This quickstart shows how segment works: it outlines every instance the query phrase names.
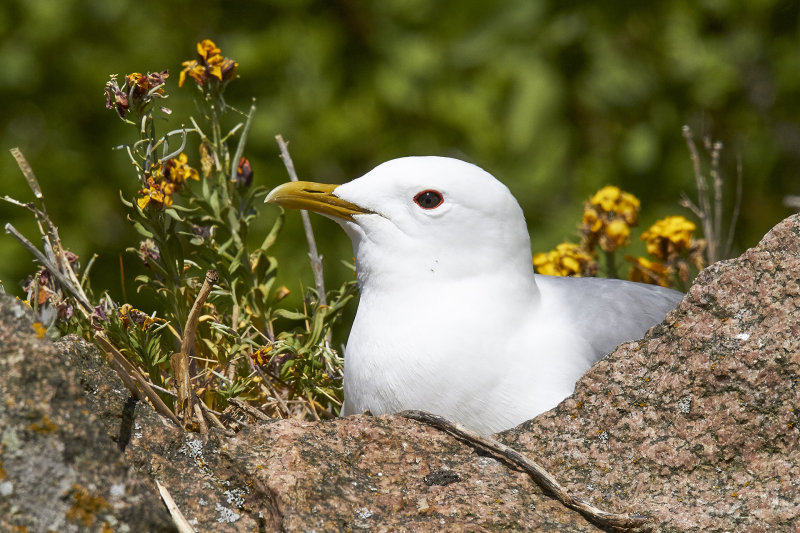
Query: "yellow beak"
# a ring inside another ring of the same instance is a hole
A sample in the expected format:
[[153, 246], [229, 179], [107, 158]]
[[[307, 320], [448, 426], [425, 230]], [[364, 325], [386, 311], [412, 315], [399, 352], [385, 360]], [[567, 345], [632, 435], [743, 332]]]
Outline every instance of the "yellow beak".
[[309, 182], [298, 181], [285, 183], [275, 188], [267, 195], [265, 202], [274, 203], [286, 208], [297, 209], [302, 209], [347, 220], [353, 220], [353, 215], [360, 214], [369, 214], [373, 212], [334, 196], [333, 192], [339, 185]]

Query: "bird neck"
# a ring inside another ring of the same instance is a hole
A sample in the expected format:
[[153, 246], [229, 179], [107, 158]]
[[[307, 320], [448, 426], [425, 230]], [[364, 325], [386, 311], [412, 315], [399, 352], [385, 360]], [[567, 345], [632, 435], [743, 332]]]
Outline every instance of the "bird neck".
[[538, 299], [539, 293], [534, 277], [530, 253], [523, 249], [511, 256], [507, 255], [500, 261], [491, 261], [492, 254], [472, 254], [469, 258], [451, 256], [444, 251], [423, 256], [419, 255], [412, 257], [388, 254], [385, 249], [375, 255], [369, 246], [355, 247], [357, 276], [362, 296], [381, 299], [413, 294], [432, 299], [450, 298], [454, 295], [460, 294], [476, 303], [490, 304], [494, 301], [510, 302], [518, 300], [532, 302]]

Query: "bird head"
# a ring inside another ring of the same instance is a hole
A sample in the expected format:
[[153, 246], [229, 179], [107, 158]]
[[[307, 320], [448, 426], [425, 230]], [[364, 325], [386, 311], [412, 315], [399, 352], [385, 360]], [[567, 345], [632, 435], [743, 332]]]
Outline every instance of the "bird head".
[[455, 280], [479, 276], [518, 274], [532, 280], [530, 241], [522, 211], [508, 188], [487, 172], [472, 164], [446, 157], [405, 157], [386, 162], [359, 178], [339, 186], [307, 182], [291, 182], [279, 186], [270, 192], [265, 201], [291, 208], [313, 211], [333, 219], [343, 227], [353, 242], [359, 279], [362, 284], [369, 279], [379, 278], [382, 286], [398, 284], [407, 288], [409, 279], [419, 282], [428, 279]]

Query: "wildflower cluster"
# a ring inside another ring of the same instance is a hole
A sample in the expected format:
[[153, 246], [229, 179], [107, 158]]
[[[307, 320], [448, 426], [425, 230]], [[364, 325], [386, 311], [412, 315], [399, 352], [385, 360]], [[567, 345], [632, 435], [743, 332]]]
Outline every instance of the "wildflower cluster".
[[645, 241], [648, 253], [661, 260], [666, 261], [690, 248], [692, 241], [692, 235], [696, 228], [695, 224], [681, 216], [670, 216], [658, 221], [642, 234], [641, 239]]
[[647, 252], [659, 261], [644, 261], [640, 258], [629, 259], [634, 263], [634, 269], [631, 274], [631, 279], [660, 284], [664, 286], [670, 286], [674, 275], [677, 275], [678, 281], [684, 284], [689, 281], [691, 265], [700, 270], [704, 267], [703, 254], [705, 241], [693, 239], [693, 233], [696, 229], [696, 225], [682, 216], [669, 216], [655, 223], [641, 235], [641, 239], [645, 241]]
[[[553, 250], [535, 255], [533, 260], [536, 270], [541, 274], [561, 276], [596, 276], [599, 269], [596, 258], [598, 248], [605, 258], [605, 272], [608, 277], [619, 277], [616, 262], [616, 252], [630, 244], [631, 228], [637, 225], [640, 208], [640, 199], [614, 186], [606, 186], [593, 195], [585, 205], [580, 229], [581, 244], [561, 243]], [[655, 223], [640, 236], [652, 258], [624, 256], [631, 265], [628, 280], [681, 288], [690, 279], [690, 266], [699, 270], [703, 268], [702, 252], [704, 248], [704, 241], [692, 238], [696, 225], [682, 216], [670, 216]]]
[[137, 72], [126, 75], [122, 87], [118, 84], [116, 75], [111, 76], [105, 87], [106, 107], [115, 110], [121, 119], [125, 120], [128, 113], [133, 110], [137, 116], [143, 116], [147, 111], [151, 103], [156, 99], [165, 97], [165, 88], [166, 80], [169, 76], [169, 72], [165, 70], [158, 73], [141, 74]]
[[281, 213], [265, 236], [256, 237], [250, 229], [268, 187], [257, 183], [253, 166], [244, 153], [256, 106], [244, 113], [227, 104], [221, 96], [226, 84], [236, 78], [237, 62], [224, 56], [212, 40], [197, 42], [195, 59], [183, 62], [179, 86], [189, 77], [197, 82], [196, 107], [200, 116], [188, 118], [178, 130], [158, 131], [171, 120], [169, 111], [153, 104], [168, 97], [168, 71], [128, 74], [120, 84], [115, 74], [105, 85], [105, 105], [136, 130], [132, 143], [123, 146], [138, 178], [121, 196], [128, 219], [141, 238], [129, 251], [136, 259], [138, 291], [152, 297], [149, 314], [126, 303], [124, 276], [122, 302], [115, 302], [106, 292], [96, 299], [89, 288], [88, 275], [94, 258], [80, 271], [76, 256], [65, 250], [44, 207], [42, 191], [26, 160], [16, 149], [12, 151], [36, 199], [25, 203], [6, 197], [2, 199], [34, 213], [45, 246], [43, 252], [8, 224], [5, 229], [34, 254], [43, 267], [23, 284], [32, 310], [37, 314], [36, 331], [42, 337], [74, 332], [96, 341], [125, 382], [136, 386], [159, 412], [189, 429], [206, 429], [212, 421], [208, 412], [233, 408], [235, 399], [252, 402], [269, 416], [317, 419], [337, 415], [342, 403], [342, 357], [331, 344], [332, 328], [355, 293], [355, 282], [347, 282], [335, 291], [309, 289], [304, 296], [302, 312], [285, 308], [290, 289], [276, 284], [277, 260], [269, 255], [284, 221]]
[[143, 330], [144, 330], [154, 325], [165, 324], [166, 320], [159, 318], [154, 315], [149, 315], [137, 309], [126, 303], [121, 306], [118, 311], [118, 315], [124, 327], [129, 327], [133, 325], [139, 326]]
[[[24, 302], [31, 307], [42, 320], [43, 328], [48, 329], [54, 326], [54, 333], [60, 329], [64, 329], [69, 321], [73, 318], [75, 311], [75, 305], [62, 290], [50, 271], [42, 266], [37, 272], [27, 278], [22, 285], [26, 298]], [[70, 269], [78, 269], [78, 256], [69, 250], [64, 250], [64, 256]]]
[[[153, 107], [137, 106], [144, 111], [137, 126], [139, 139], [126, 149], [141, 183], [134, 198], [123, 200], [132, 223], [142, 238], [137, 247], [130, 248], [147, 270], [136, 278], [141, 290], [151, 290], [162, 318], [133, 309], [128, 304], [109, 306], [106, 320], [96, 319], [111, 342], [125, 357], [145, 370], [155, 385], [169, 384], [173, 372], [178, 373], [169, 356], [183, 340], [180, 333], [189, 322], [190, 309], [201, 291], [205, 271], [214, 270], [219, 274], [212, 291], [202, 299], [201, 317], [196, 326], [196, 339], [190, 350], [198, 375], [194, 378], [205, 385], [194, 393], [211, 409], [223, 409], [232, 397], [255, 401], [273, 416], [329, 416], [335, 414], [341, 404], [342, 358], [329, 344], [330, 328], [354, 293], [354, 283], [347, 284], [334, 294], [326, 307], [319, 304], [320, 298], [311, 290], [303, 313], [276, 307], [290, 292], [284, 287], [275, 287], [277, 261], [267, 254], [283, 224], [281, 215], [265, 239], [254, 246], [247, 230], [257, 215], [254, 204], [266, 193], [266, 187], [255, 183], [253, 167], [243, 152], [255, 108], [244, 114], [227, 104], [221, 96], [225, 86], [236, 77], [237, 62], [224, 56], [213, 41], [204, 40], [196, 44], [196, 58], [184, 62], [178, 86], [191, 77], [201, 90], [195, 104], [201, 116], [190, 118], [191, 127], [157, 135]], [[117, 87], [114, 77], [107, 86], [107, 98], [118, 113], [127, 113], [135, 98], [167, 98], [163, 85], [133, 89], [148, 80], [155, 83], [166, 78], [166, 70], [160, 77], [129, 75], [123, 87]], [[188, 135], [197, 135], [199, 148], [195, 165], [186, 147]], [[278, 319], [295, 327], [276, 334], [273, 322]], [[230, 115], [243, 118], [226, 132], [222, 123]], [[180, 149], [170, 151], [170, 144], [178, 136]], [[198, 182], [197, 186], [187, 187], [187, 182]], [[182, 408], [178, 399], [175, 414]]]
[[637, 224], [640, 205], [640, 201], [632, 194], [625, 192], [614, 186], [605, 186], [596, 193], [587, 203], [584, 209], [581, 231], [584, 249], [591, 250], [597, 245], [605, 252], [613, 252], [629, 243], [630, 228]]
[[199, 181], [199, 172], [187, 164], [188, 158], [185, 153], [180, 153], [179, 157], [168, 159], [162, 171], [162, 165], [158, 162], [145, 177], [147, 186], [139, 190], [140, 196], [137, 200], [137, 204], [141, 210], [151, 204], [168, 207], [173, 204], [172, 195], [179, 190], [182, 184], [188, 180]]
[[586, 252], [580, 245], [572, 243], [562, 243], [557, 245], [555, 249], [548, 252], [536, 254], [533, 259], [533, 263], [539, 273], [546, 275], [579, 277], [588, 276], [595, 276], [597, 272], [597, 264], [592, 255]]
[[221, 55], [221, 51], [214, 42], [207, 38], [196, 44], [197, 58], [182, 62], [183, 69], [180, 74], [178, 86], [182, 88], [187, 76], [191, 78], [201, 87], [207, 86], [211, 84], [219, 84], [223, 86], [235, 78], [238, 65], [234, 60]]

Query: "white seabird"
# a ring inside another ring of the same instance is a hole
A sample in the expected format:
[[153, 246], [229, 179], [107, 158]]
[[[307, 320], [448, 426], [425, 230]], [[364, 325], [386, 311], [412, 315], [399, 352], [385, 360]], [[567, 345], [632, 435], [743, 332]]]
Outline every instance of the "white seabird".
[[292, 182], [277, 186], [265, 200], [290, 208], [310, 210], [330, 217], [341, 225], [353, 241], [360, 300], [345, 352], [343, 416], [368, 410], [377, 415], [415, 409], [433, 412], [486, 435], [510, 428], [552, 408], [573, 392], [575, 382], [596, 362], [622, 342], [639, 339], [677, 304], [682, 295], [670, 289], [618, 280], [591, 278], [562, 278], [534, 274], [529, 236], [522, 210], [506, 186], [475, 165], [446, 157], [407, 157], [385, 162], [360, 178], [339, 186], [306, 182]]

